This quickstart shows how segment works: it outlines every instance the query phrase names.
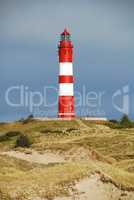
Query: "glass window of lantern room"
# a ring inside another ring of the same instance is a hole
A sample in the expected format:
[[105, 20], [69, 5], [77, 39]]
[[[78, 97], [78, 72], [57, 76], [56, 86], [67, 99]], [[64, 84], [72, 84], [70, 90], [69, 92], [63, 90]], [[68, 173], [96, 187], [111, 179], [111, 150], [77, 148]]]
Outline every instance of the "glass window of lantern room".
[[70, 35], [61, 35], [61, 40], [70, 40]]
[[65, 35], [61, 35], [61, 40], [65, 40]]
[[66, 35], [66, 40], [70, 40], [70, 35]]

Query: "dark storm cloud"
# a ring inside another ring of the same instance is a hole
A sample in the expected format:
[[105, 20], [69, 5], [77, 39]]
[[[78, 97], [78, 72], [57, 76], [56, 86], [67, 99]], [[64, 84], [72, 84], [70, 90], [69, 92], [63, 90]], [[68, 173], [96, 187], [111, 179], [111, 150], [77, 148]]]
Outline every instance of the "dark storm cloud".
[[51, 43], [55, 38], [55, 35], [65, 26], [69, 27], [71, 31], [75, 37], [74, 39], [79, 40], [79, 42], [87, 42], [93, 40], [97, 42], [115, 45], [127, 45], [127, 44], [131, 45], [131, 41], [132, 33], [131, 29], [134, 30], [133, 26], [133, 18], [134, 16], [132, 8], [134, 4], [132, 1], [86, 1], [79, 0], [77, 1], [35, 1], [37, 0], [29, 1], [16, 1], [0, 1], [4, 2], [1, 6], [3, 16], [1, 20], [1, 25], [3, 29], [1, 33], [1, 37], [5, 37], [13, 39], [29, 40], [46, 41], [50, 40]]

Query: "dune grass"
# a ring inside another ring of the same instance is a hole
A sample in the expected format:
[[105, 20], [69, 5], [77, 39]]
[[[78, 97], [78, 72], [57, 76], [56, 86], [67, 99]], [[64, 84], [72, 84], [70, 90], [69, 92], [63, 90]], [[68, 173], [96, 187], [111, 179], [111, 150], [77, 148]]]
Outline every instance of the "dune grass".
[[[15, 193], [17, 197], [13, 197], [14, 200], [21, 200], [26, 199], [27, 196], [32, 196], [49, 197], [51, 200], [54, 196], [65, 195], [69, 194], [70, 185], [74, 183], [75, 180], [78, 180], [85, 176], [88, 176], [92, 173], [98, 172], [111, 180], [114, 184], [120, 188], [128, 189], [132, 189], [134, 186], [134, 133], [133, 129], [120, 129], [122, 130], [111, 129], [103, 125], [98, 125], [82, 120], [81, 122], [85, 124], [85, 129], [77, 120], [69, 121], [37, 121], [33, 120], [27, 123], [19, 122], [4, 124], [0, 124], [0, 137], [5, 139], [0, 141], [0, 147], [1, 151], [10, 150], [14, 149], [16, 140], [19, 134], [17, 132], [27, 135], [32, 140], [32, 144], [30, 148], [42, 152], [48, 149], [54, 152], [60, 151], [64, 154], [72, 149], [77, 152], [78, 149], [82, 147], [91, 151], [95, 152], [95, 159], [82, 162], [83, 161], [73, 161], [65, 163], [44, 165], [34, 164], [24, 161], [6, 156], [0, 156], [0, 198], [3, 200], [12, 200], [9, 193]], [[20, 150], [25, 152], [25, 148]], [[16, 135], [12, 136], [15, 131]], [[8, 137], [6, 133], [10, 133]]]
[[26, 195], [29, 196], [36, 196], [52, 198], [56, 196], [64, 196], [69, 194], [69, 190], [70, 186], [74, 184], [74, 181], [78, 180], [93, 173], [101, 173], [105, 178], [109, 177], [109, 181], [116, 183], [118, 187], [126, 189], [134, 187], [134, 174], [129, 173], [119, 169], [111, 165], [101, 162], [96, 161], [80, 162], [71, 162], [62, 164], [44, 165], [35, 165], [20, 161], [17, 159], [10, 158], [8, 157], [0, 157], [0, 163], [3, 162], [3, 165], [1, 165], [0, 176], [0, 185], [5, 187], [1, 187], [1, 191], [7, 192], [8, 195], [13, 193]]
[[70, 163], [61, 164], [39, 165], [38, 164], [34, 165], [29, 163], [25, 161], [21, 161], [17, 159], [8, 157], [9, 156], [0, 156], [0, 186], [1, 196], [3, 190], [3, 194], [10, 198], [10, 194], [15, 193], [16, 193], [16, 196], [22, 194], [25, 198], [23, 199], [26, 199], [25, 194], [30, 197], [31, 196], [36, 196], [36, 195], [44, 198], [47, 197], [51, 198], [55, 196], [62, 195], [68, 195], [69, 187], [70, 184], [73, 184], [73, 182], [89, 174], [92, 170], [93, 169], [91, 164], [83, 163], [84, 164], [70, 162]]

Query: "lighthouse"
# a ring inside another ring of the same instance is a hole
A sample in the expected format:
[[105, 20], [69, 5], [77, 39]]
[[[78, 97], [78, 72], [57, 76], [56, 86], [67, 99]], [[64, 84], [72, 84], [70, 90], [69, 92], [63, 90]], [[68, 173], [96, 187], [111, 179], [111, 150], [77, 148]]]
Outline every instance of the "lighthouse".
[[59, 75], [58, 79], [59, 85], [58, 107], [58, 117], [62, 119], [71, 119], [75, 117], [74, 110], [74, 92], [73, 85], [74, 81], [73, 74], [73, 62], [72, 64], [73, 58], [73, 46], [71, 42], [70, 35], [70, 34], [67, 30], [66, 28], [62, 34], [61, 32], [61, 38], [58, 47], [59, 65]]

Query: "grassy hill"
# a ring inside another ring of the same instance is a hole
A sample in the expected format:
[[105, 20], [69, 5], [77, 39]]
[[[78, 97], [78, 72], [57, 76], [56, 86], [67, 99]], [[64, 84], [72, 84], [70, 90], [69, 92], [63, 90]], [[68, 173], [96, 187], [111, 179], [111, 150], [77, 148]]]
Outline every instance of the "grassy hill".
[[[134, 191], [134, 129], [112, 129], [107, 126], [94, 124], [88, 121], [78, 119], [71, 121], [37, 121], [33, 120], [10, 123], [4, 123], [0, 124], [0, 200], [21, 200], [33, 198], [34, 200], [38, 197], [52, 199], [56, 196], [67, 196], [71, 187], [75, 182], [77, 180], [95, 173], [99, 174], [102, 180], [113, 183], [117, 187], [123, 190]], [[43, 155], [46, 152], [52, 152], [52, 153], [64, 156], [65, 161], [61, 162], [45, 164], [30, 162], [20, 159], [11, 157], [11, 156], [1, 154], [6, 151], [10, 152], [13, 151], [17, 151], [25, 153], [27, 155], [32, 153], [32, 151], [36, 151]], [[21, 135], [25, 135], [30, 142], [30, 147], [28, 148], [15, 147], [16, 141]]]

